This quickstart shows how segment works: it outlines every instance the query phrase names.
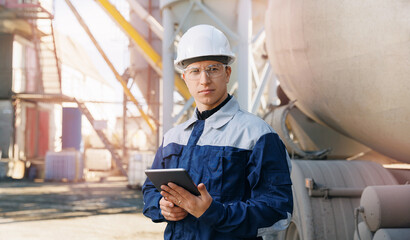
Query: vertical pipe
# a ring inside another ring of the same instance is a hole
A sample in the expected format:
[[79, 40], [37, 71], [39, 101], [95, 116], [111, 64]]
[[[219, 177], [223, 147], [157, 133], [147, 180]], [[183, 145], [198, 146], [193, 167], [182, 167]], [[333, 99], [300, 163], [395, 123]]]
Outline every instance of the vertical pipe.
[[237, 96], [240, 106], [245, 110], [249, 111], [251, 107], [250, 105], [251, 101], [251, 77], [250, 62], [251, 46], [252, 24], [252, 18], [251, 13], [252, 9], [252, 5], [250, 0], [239, 0], [238, 13], [238, 24], [237, 26], [239, 37], [237, 65], [238, 72], [237, 76], [238, 86]]
[[173, 101], [174, 83], [174, 72], [173, 57], [174, 51], [173, 47], [174, 45], [173, 40], [174, 28], [171, 10], [167, 7], [164, 7], [162, 11], [162, 18], [164, 28], [164, 32], [162, 44], [162, 61], [163, 69], [162, 88], [163, 92], [162, 107], [163, 119], [162, 123], [163, 129], [163, 133], [172, 128], [173, 124], [173, 120], [172, 116], [174, 99]]
[[128, 99], [126, 94], [124, 92], [123, 97], [123, 121], [122, 132], [123, 134], [122, 139], [122, 145], [123, 161], [128, 162], [127, 157], [126, 141], [127, 139], [126, 121], [127, 113], [127, 103]]
[[[12, 158], [15, 162], [16, 159], [18, 159], [18, 145], [17, 136], [18, 122], [22, 116], [17, 113], [18, 109], [21, 108], [21, 104], [19, 100], [17, 99], [16, 99], [12, 101], [13, 114], [12, 121], [13, 119], [12, 135], [13, 133], [12, 144]], [[10, 155], [9, 158], [10, 160]], [[0, 157], [1, 159], [1, 155]]]

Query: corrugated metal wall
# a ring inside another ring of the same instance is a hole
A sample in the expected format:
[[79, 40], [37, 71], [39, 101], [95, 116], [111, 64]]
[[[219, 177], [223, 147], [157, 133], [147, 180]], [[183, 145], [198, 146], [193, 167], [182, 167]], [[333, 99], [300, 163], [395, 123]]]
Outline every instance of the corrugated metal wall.
[[0, 33], [0, 89], [0, 99], [10, 99], [10, 98], [12, 94], [11, 88], [12, 90], [12, 65], [13, 43], [13, 35], [11, 34]]
[[11, 146], [13, 133], [13, 109], [11, 101], [7, 100], [0, 100], [0, 149], [2, 153], [2, 157], [1, 155], [0, 158], [8, 158], [9, 148]]
[[25, 149], [26, 157], [29, 158], [44, 157], [49, 149], [49, 128], [50, 130], [49, 121], [49, 110], [45, 110], [35, 107], [26, 107], [26, 114], [27, 120], [26, 118], [25, 135]]
[[9, 148], [11, 144], [13, 131], [13, 108], [10, 100], [12, 93], [12, 75], [13, 35], [11, 34], [0, 33], [0, 95], [0, 99], [3, 99], [5, 101], [0, 101], [0, 149], [2, 152], [2, 158], [8, 158]]
[[62, 148], [65, 149], [69, 148], [73, 148], [77, 150], [80, 150], [81, 143], [82, 141], [81, 128], [81, 119], [82, 115], [81, 111], [77, 108], [63, 108], [63, 117], [62, 140]]

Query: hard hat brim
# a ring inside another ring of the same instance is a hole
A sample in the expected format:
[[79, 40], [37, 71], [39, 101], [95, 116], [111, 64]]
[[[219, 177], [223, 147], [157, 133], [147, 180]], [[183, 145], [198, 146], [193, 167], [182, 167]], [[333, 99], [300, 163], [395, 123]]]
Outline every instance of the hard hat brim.
[[205, 61], [215, 61], [220, 62], [223, 64], [228, 65], [232, 63], [235, 59], [235, 57], [234, 56], [220, 55], [211, 55], [207, 56], [203, 56], [186, 59], [179, 61], [175, 61], [175, 63], [174, 63], [176, 67], [182, 70], [186, 68], [189, 65], [196, 62]]

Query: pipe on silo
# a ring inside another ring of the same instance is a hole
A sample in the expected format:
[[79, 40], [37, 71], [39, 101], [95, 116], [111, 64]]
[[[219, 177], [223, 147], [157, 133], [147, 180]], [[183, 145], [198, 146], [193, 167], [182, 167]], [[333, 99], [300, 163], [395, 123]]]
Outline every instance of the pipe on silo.
[[384, 186], [367, 186], [363, 192], [360, 202], [360, 205], [364, 208], [363, 217], [370, 229], [373, 232], [381, 228], [410, 228], [410, 213], [409, 209], [410, 197], [410, 185], [386, 185]]

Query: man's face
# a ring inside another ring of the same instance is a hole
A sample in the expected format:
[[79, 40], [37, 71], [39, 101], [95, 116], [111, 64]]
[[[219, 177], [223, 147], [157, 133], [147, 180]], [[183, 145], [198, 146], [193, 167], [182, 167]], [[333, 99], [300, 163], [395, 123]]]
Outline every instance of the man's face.
[[225, 100], [227, 96], [227, 85], [229, 81], [231, 72], [231, 67], [225, 67], [222, 63], [215, 61], [201, 61], [190, 64], [185, 70], [183, 74], [183, 77], [191, 95], [194, 97], [196, 104], [200, 112], [207, 110], [213, 109]]

